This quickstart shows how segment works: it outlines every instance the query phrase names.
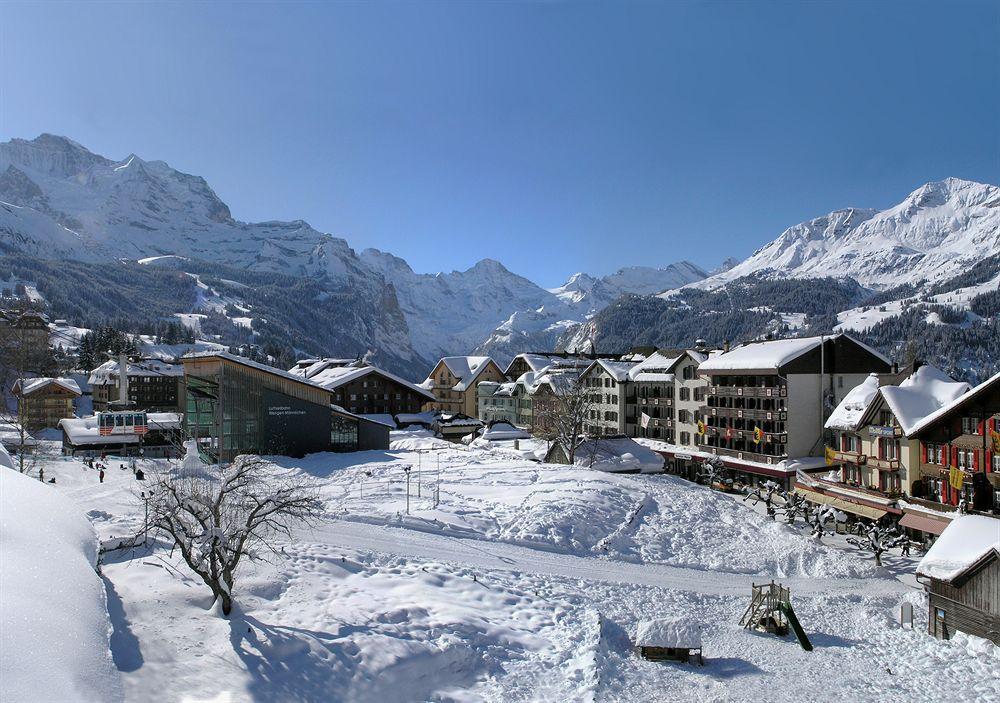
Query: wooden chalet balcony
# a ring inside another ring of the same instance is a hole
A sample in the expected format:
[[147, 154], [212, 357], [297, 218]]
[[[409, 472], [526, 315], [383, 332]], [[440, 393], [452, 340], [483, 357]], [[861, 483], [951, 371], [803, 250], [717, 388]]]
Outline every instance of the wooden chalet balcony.
[[831, 448], [835, 460], [860, 465], [865, 464], [866, 460], [866, 457], [858, 452], [853, 452], [843, 451]]
[[712, 395], [728, 397], [752, 397], [756, 398], [787, 397], [787, 386], [764, 387], [732, 386], [717, 386], [713, 385], [708, 388], [708, 394]]
[[751, 409], [720, 407], [707, 407], [706, 410], [710, 416], [728, 417], [761, 420], [772, 420], [783, 421], [787, 419], [787, 411], [772, 411]]
[[868, 456], [867, 461], [868, 465], [880, 470], [891, 471], [900, 470], [901, 464], [899, 459], [881, 459], [876, 457]]

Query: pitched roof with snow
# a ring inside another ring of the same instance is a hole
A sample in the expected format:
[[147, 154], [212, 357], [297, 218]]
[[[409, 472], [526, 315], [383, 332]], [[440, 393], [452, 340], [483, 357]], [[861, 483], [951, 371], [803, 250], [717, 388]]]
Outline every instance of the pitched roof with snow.
[[29, 396], [41, 390], [50, 385], [54, 385], [78, 396], [82, 394], [80, 387], [74, 379], [62, 377], [42, 377], [19, 380], [15, 383], [13, 392], [17, 395], [25, 396]]
[[[127, 366], [127, 372], [130, 377], [172, 376], [177, 377], [183, 376], [183, 367], [178, 364], [167, 363], [159, 359], [146, 359], [138, 361], [128, 361]], [[114, 383], [118, 379], [120, 372], [118, 360], [108, 360], [91, 371], [88, 381], [91, 385], [105, 385]]]
[[624, 382], [629, 380], [629, 372], [639, 362], [631, 361], [617, 361], [605, 359], [597, 359], [588, 367], [585, 373], [589, 373], [593, 368], [600, 368], [613, 378], [618, 382]]
[[872, 373], [863, 382], [847, 393], [843, 399], [834, 410], [825, 424], [826, 429], [857, 430], [866, 412], [878, 393], [880, 384], [878, 374]]
[[585, 440], [574, 452], [574, 464], [580, 466], [608, 472], [629, 472], [652, 473], [663, 471], [664, 459], [660, 454], [628, 437], [605, 437]]
[[917, 574], [943, 581], [950, 582], [956, 579], [994, 553], [1000, 557], [1000, 519], [978, 515], [968, 515], [955, 518], [945, 529], [921, 560], [917, 568]]
[[629, 370], [629, 379], [638, 382], [670, 382], [674, 380], [674, 374], [670, 372], [683, 355], [669, 357], [658, 351], [652, 354]]
[[913, 426], [907, 436], [914, 436], [945, 416], [960, 409], [1000, 383], [1000, 374], [999, 372], [986, 381], [980, 384], [968, 392], [956, 398], [925, 417]]
[[769, 370], [776, 370], [805, 354], [819, 347], [824, 341], [835, 340], [842, 337], [859, 346], [888, 364], [891, 363], [883, 355], [849, 336], [841, 335], [806, 337], [747, 343], [730, 351], [707, 358], [699, 367], [699, 371]]
[[880, 389], [880, 394], [892, 412], [904, 433], [909, 436], [921, 421], [970, 391], [971, 387], [968, 383], [956, 381], [933, 366], [922, 366], [897, 386], [885, 386]]
[[[460, 381], [451, 389], [460, 392], [467, 390], [484, 370], [494, 361], [488, 356], [453, 356], [441, 358], [439, 362], [444, 364], [452, 375]], [[433, 383], [433, 376], [429, 376], [421, 386], [426, 387], [427, 382]]]
[[327, 388], [333, 390], [350, 382], [374, 373], [389, 379], [409, 389], [430, 400], [435, 400], [434, 395], [424, 388], [380, 368], [352, 360], [332, 359], [322, 359], [305, 365], [301, 361], [293, 368], [289, 369], [289, 373], [302, 377]]
[[496, 441], [518, 439], [530, 439], [531, 435], [527, 431], [517, 427], [508, 422], [500, 421], [495, 421], [478, 431], [482, 439], [490, 441]]

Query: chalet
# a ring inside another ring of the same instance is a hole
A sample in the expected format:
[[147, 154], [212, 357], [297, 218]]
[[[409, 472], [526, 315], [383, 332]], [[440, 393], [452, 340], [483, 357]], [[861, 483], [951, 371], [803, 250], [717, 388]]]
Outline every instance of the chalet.
[[61, 419], [74, 416], [74, 400], [82, 395], [77, 382], [70, 378], [45, 378], [18, 379], [13, 385], [12, 392], [18, 403], [18, 418], [26, 428], [33, 429], [56, 427]]
[[508, 382], [484, 381], [477, 385], [477, 416], [485, 422], [498, 421], [507, 422], [513, 425], [519, 425], [519, 405], [524, 392], [524, 386], [516, 382]]
[[1000, 645], [1000, 519], [988, 516], [959, 516], [949, 524], [918, 565], [916, 577], [924, 583], [928, 598], [928, 632], [939, 639], [949, 639], [956, 630], [981, 637]]
[[830, 408], [834, 407], [871, 373], [888, 373], [892, 365], [884, 356], [846, 335], [839, 335], [753, 342], [706, 359], [698, 368], [698, 374], [708, 380], [707, 396], [698, 425], [699, 447], [722, 458], [726, 467], [734, 471], [736, 480], [750, 484], [771, 480], [788, 487], [797, 470], [819, 469], [824, 466], [824, 427]]
[[[967, 383], [955, 381], [934, 367], [925, 365], [917, 368], [897, 385], [883, 383], [896, 379], [894, 375], [872, 374], [846, 394], [825, 423], [828, 434], [827, 452], [828, 464], [839, 473], [837, 480], [818, 476], [816, 484], [797, 485], [796, 489], [813, 502], [831, 504], [843, 511], [869, 519], [878, 519], [889, 515], [897, 519], [903, 514], [899, 499], [923, 495], [923, 477], [918, 459], [919, 442], [909, 435], [920, 420], [971, 390]], [[912, 534], [917, 539], [925, 538], [923, 534]]]
[[439, 410], [446, 413], [475, 416], [478, 410], [477, 403], [477, 388], [480, 383], [487, 381], [502, 382], [507, 380], [499, 366], [489, 356], [454, 356], [441, 358], [428, 377], [420, 386], [434, 395], [434, 400], [424, 403], [423, 410]]
[[919, 442], [918, 458], [922, 483], [921, 490], [913, 495], [923, 497], [927, 507], [951, 506], [979, 512], [1000, 514], [1000, 373], [996, 375], [922, 419], [906, 434]]
[[331, 393], [331, 402], [353, 413], [369, 416], [387, 415], [392, 416], [402, 413], [419, 413], [424, 404], [435, 401], [435, 394], [398, 376], [357, 359], [340, 359], [324, 358], [300, 360], [289, 372], [326, 387]]
[[122, 383], [120, 360], [109, 360], [92, 370], [88, 379], [95, 411], [109, 410], [112, 404], [126, 400], [121, 397], [123, 384], [127, 387], [129, 405], [137, 409], [155, 412], [178, 412], [184, 406], [183, 366], [150, 358], [126, 361], [126, 384]]

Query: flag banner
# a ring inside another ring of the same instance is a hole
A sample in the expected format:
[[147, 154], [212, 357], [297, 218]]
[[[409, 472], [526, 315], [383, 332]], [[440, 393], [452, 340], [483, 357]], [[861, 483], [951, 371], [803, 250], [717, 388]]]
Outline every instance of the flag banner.
[[644, 412], [641, 415], [641, 427], [644, 429], [648, 428], [650, 421], [651, 417]]
[[965, 472], [956, 467], [952, 467], [950, 470], [949, 482], [950, 486], [956, 490], [961, 490], [964, 480]]
[[704, 435], [706, 430], [706, 426], [705, 426], [704, 422], [699, 420], [697, 424], [697, 431], [699, 435]]
[[755, 427], [753, 431], [753, 440], [755, 444], [760, 444], [763, 438], [763, 432], [760, 427]]
[[833, 449], [829, 447], [825, 447], [825, 462], [827, 466], [831, 466], [835, 461], [836, 457], [836, 453]]
[[992, 452], [1000, 454], [1000, 432], [995, 431], [991, 431], [990, 435], [992, 444]]

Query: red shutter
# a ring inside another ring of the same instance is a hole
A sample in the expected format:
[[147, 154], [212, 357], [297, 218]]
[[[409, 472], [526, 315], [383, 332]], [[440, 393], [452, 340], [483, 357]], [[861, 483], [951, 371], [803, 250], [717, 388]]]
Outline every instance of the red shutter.
[[978, 471], [980, 467], [980, 450], [973, 450], [972, 454], [973, 456], [973, 470]]
[[958, 466], [958, 447], [951, 447], [951, 466]]
[[920, 442], [921, 460], [922, 464], [927, 464], [927, 447], [925, 442]]
[[940, 485], [940, 500], [944, 503], [949, 503], [948, 491], [948, 487], [946, 482], [942, 481]]
[[985, 420], [978, 422], [977, 429], [977, 434], [982, 435], [984, 434], [984, 430]]
[[842, 433], [841, 436], [841, 451], [846, 451], [847, 449], [847, 442], [846, 433]]
[[993, 454], [992, 450], [988, 449], [985, 452], [985, 464], [984, 471], [989, 473], [992, 469], [992, 464]]

